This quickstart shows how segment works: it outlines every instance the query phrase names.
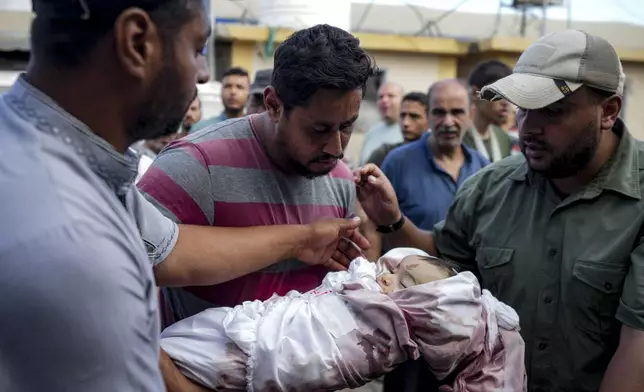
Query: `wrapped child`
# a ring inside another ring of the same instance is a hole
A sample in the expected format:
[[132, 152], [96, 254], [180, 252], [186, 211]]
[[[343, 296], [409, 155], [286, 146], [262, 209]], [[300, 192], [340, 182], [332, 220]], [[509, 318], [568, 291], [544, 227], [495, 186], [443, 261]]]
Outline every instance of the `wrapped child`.
[[433, 373], [444, 385], [440, 391], [478, 392], [489, 391], [525, 391], [524, 344], [518, 332], [518, 317], [512, 309], [498, 301], [486, 289], [482, 292], [475, 276], [469, 272], [459, 273], [448, 263], [412, 248], [398, 248], [387, 253], [376, 264], [360, 258], [353, 261], [348, 271], [329, 273], [319, 288], [306, 293], [291, 292], [282, 297], [274, 296], [268, 300], [247, 302], [233, 308], [213, 308], [181, 321], [163, 331], [161, 345], [186, 376], [213, 390], [264, 391], [332, 391], [360, 386], [390, 371], [402, 362], [423, 356]]

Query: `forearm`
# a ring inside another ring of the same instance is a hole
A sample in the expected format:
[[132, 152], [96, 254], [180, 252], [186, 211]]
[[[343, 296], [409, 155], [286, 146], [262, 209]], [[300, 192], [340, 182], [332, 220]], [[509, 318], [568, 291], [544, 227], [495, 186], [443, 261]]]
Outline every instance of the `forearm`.
[[196, 384], [191, 381], [180, 372], [165, 351], [161, 350], [160, 363], [160, 367], [166, 388], [167, 392], [208, 392], [212, 390]]
[[370, 248], [363, 252], [366, 258], [370, 261], [374, 262], [378, 260], [382, 255], [382, 235], [376, 231], [376, 226], [370, 221], [366, 221], [361, 225], [360, 229], [364, 237], [368, 240], [370, 244]]
[[308, 227], [301, 225], [285, 225], [265, 227], [229, 228], [183, 225], [179, 225], [179, 236], [176, 246], [167, 259], [154, 268], [158, 286], [215, 285], [259, 270], [280, 261], [293, 257], [308, 239]]
[[611, 392], [615, 391], [626, 392], [639, 392], [644, 391], [644, 357], [642, 354], [644, 347], [644, 332], [635, 330], [628, 327], [623, 327], [621, 332], [620, 343], [618, 349], [614, 355], [604, 376], [600, 390], [600, 392]]
[[375, 223], [371, 221], [359, 202], [356, 202], [356, 212], [361, 220], [360, 228], [359, 229], [363, 236], [369, 241], [370, 247], [369, 249], [363, 252], [364, 256], [370, 261], [375, 262], [380, 258], [382, 251], [382, 243], [383, 243], [381, 234], [377, 232]]
[[411, 247], [420, 249], [433, 256], [438, 257], [438, 253], [434, 242], [433, 233], [429, 231], [422, 230], [415, 226], [409, 219], [405, 218], [406, 220], [402, 228], [397, 231], [396, 232], [384, 235], [384, 241], [391, 247]]

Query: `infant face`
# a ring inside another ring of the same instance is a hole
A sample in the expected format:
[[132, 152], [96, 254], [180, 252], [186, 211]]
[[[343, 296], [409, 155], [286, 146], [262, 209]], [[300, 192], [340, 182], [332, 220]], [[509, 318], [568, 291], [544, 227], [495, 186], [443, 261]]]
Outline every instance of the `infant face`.
[[454, 271], [446, 265], [442, 265], [440, 259], [429, 259], [421, 256], [411, 255], [404, 258], [399, 265], [397, 269], [388, 274], [384, 274], [378, 277], [377, 281], [385, 294], [387, 294], [409, 287], [447, 278], [455, 275]]

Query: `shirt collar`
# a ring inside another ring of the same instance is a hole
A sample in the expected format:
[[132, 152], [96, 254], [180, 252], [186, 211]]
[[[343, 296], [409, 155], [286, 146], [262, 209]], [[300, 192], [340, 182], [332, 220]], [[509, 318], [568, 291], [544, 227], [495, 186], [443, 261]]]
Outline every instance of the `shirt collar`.
[[[617, 150], [602, 168], [599, 173], [591, 183], [585, 189], [584, 194], [598, 194], [603, 190], [611, 190], [636, 199], [641, 199], [641, 193], [639, 171], [639, 152], [632, 136], [628, 131], [622, 120], [618, 119], [615, 124], [612, 131], [621, 137]], [[510, 174], [510, 178], [517, 181], [526, 181], [530, 184], [534, 183], [534, 177], [538, 174], [529, 170], [526, 160]]]
[[109, 143], [92, 132], [88, 127], [59, 106], [56, 102], [25, 80], [22, 74], [4, 98], [8, 105], [23, 119], [29, 122], [38, 130], [61, 141], [72, 149], [77, 156], [86, 162], [89, 167], [112, 188], [117, 195], [125, 195], [128, 189], [134, 182], [137, 173], [138, 157], [136, 153], [129, 148], [125, 155], [118, 152]]

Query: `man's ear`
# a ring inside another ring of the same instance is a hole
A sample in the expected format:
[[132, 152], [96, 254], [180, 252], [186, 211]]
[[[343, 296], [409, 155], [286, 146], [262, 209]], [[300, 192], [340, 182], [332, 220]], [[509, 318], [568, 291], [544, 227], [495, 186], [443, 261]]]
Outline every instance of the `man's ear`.
[[605, 100], [601, 105], [601, 117], [600, 121], [601, 129], [605, 130], [612, 129], [618, 117], [621, 110], [622, 104], [622, 99], [619, 95], [615, 95]]
[[114, 41], [116, 56], [126, 73], [138, 79], [145, 79], [152, 66], [159, 61], [155, 60], [161, 58], [161, 53], [162, 42], [155, 25], [146, 12], [138, 8], [130, 8], [121, 13], [115, 22], [114, 27]]
[[278, 123], [281, 116], [283, 110], [283, 106], [281, 101], [274, 87], [270, 86], [267, 86], [264, 91], [264, 103], [266, 107], [268, 114], [270, 118], [273, 123]]

